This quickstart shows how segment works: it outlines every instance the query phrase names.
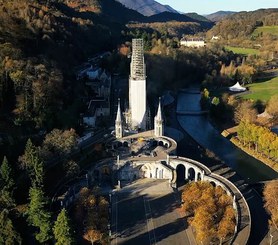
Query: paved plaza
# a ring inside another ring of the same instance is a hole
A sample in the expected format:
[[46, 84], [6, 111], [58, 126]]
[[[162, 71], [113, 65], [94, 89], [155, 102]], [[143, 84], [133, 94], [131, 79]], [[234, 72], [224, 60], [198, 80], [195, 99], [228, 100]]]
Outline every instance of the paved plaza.
[[183, 218], [179, 208], [180, 206], [180, 202], [178, 194], [170, 187], [168, 181], [163, 180], [141, 179], [124, 187], [113, 194], [112, 201], [112, 220], [111, 224], [112, 234], [112, 245], [124, 244], [141, 245], [155, 244], [164, 245], [168, 244], [170, 245], [195, 244], [195, 241], [192, 235], [191, 229], [188, 229], [186, 222]]

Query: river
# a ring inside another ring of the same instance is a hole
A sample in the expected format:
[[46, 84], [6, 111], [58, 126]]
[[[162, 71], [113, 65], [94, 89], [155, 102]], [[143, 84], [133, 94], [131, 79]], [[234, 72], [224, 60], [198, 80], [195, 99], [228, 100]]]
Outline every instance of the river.
[[[200, 115], [179, 115], [178, 120], [182, 128], [196, 141], [202, 146], [213, 152], [223, 161], [234, 170], [249, 183], [253, 183], [278, 178], [278, 173], [260, 161], [252, 157], [234, 145], [227, 139], [224, 137], [211, 125], [206, 116]], [[180, 92], [178, 97], [177, 106], [177, 111], [200, 111], [200, 94], [184, 92]]]

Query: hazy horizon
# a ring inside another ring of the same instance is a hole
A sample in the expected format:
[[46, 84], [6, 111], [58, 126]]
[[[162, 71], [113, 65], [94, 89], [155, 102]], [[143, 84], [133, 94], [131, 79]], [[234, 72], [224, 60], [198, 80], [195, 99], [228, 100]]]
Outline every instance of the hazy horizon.
[[191, 1], [171, 0], [155, 0], [162, 4], [171, 6], [173, 8], [178, 11], [186, 13], [191, 12], [195, 12], [204, 15], [209, 14], [220, 11], [237, 11], [235, 12], [244, 11], [251, 11], [263, 8], [278, 8], [278, 4], [277, 0], [258, 0], [248, 1], [236, 0], [232, 1], [224, 0], [199, 0]]

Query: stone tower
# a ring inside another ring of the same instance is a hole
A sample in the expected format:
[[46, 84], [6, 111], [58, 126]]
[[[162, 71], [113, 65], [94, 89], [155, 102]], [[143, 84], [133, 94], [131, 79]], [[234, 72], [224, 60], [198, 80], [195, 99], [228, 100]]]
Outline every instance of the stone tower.
[[129, 88], [129, 103], [130, 117], [131, 117], [130, 121], [130, 125], [132, 129], [137, 129], [146, 130], [146, 71], [144, 59], [143, 39], [132, 39], [132, 53], [130, 69]]
[[122, 119], [121, 114], [120, 103], [120, 99], [118, 99], [118, 107], [117, 114], [115, 122], [115, 135], [117, 139], [122, 138], [123, 136], [123, 132]]
[[157, 114], [154, 119], [154, 133], [155, 137], [159, 137], [164, 135], [164, 122], [162, 117], [161, 102], [161, 98], [159, 98], [159, 104]]

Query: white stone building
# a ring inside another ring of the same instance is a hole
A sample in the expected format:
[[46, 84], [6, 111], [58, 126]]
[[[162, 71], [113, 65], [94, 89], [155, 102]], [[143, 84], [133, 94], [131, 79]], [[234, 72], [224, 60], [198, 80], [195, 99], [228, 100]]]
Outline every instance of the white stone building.
[[201, 38], [182, 38], [180, 42], [181, 47], [182, 46], [191, 47], [197, 48], [201, 47], [205, 47], [206, 45], [205, 40]]

